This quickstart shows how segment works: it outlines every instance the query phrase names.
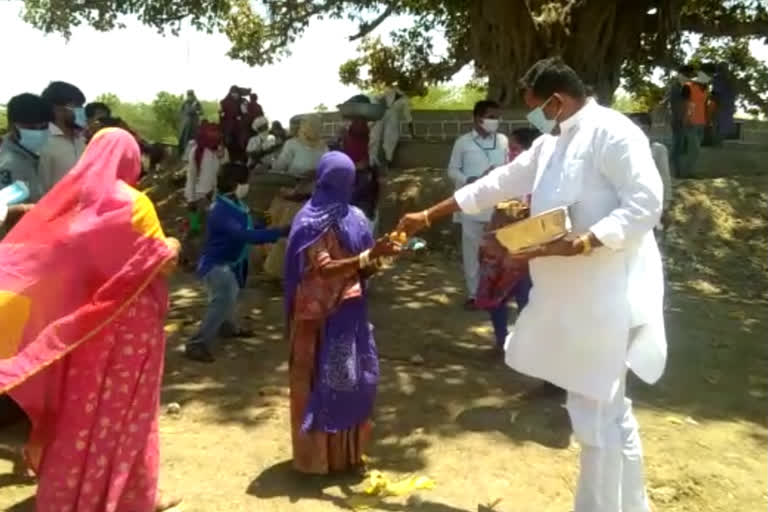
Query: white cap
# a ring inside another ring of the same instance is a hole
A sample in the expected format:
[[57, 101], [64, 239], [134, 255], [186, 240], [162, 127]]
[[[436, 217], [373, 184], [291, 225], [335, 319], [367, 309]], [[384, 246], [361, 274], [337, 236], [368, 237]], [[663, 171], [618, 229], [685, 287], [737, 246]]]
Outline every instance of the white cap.
[[8, 210], [8, 206], [4, 203], [0, 202], [0, 226], [3, 224], [7, 216]]
[[251, 127], [254, 131], [258, 131], [260, 127], [266, 126], [268, 125], [268, 121], [264, 116], [260, 116], [256, 118], [253, 120]]
[[692, 79], [693, 82], [703, 84], [707, 84], [711, 82], [711, 77], [705, 73], [701, 71], [699, 71], [696, 76]]

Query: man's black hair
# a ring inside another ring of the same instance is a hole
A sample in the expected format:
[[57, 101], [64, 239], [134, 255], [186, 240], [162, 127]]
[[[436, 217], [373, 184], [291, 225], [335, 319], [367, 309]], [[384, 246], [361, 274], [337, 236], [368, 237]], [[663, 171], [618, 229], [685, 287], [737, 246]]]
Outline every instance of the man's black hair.
[[40, 96], [54, 106], [65, 106], [71, 104], [82, 105], [86, 102], [86, 98], [79, 88], [69, 83], [60, 81], [56, 81], [50, 83]]
[[247, 166], [241, 163], [230, 162], [223, 165], [217, 180], [218, 189], [222, 193], [229, 193], [233, 191], [238, 184], [245, 183], [248, 181], [249, 173]]
[[521, 79], [521, 86], [526, 89], [530, 89], [538, 99], [547, 99], [556, 93], [565, 94], [574, 98], [583, 99], [587, 96], [584, 83], [574, 70], [566, 64], [561, 57], [553, 57], [537, 61]]
[[475, 103], [473, 111], [473, 117], [481, 117], [485, 115], [489, 110], [494, 109], [499, 109], [500, 105], [496, 101], [490, 100], [482, 100]]
[[100, 102], [92, 102], [85, 106], [85, 112], [87, 119], [91, 119], [95, 117], [96, 113], [100, 111], [106, 113], [106, 117], [111, 117], [112, 113], [110, 107], [104, 103]]
[[512, 131], [511, 134], [520, 144], [523, 148], [528, 149], [531, 147], [536, 138], [537, 138], [541, 135], [540, 131], [534, 128], [526, 127], [521, 127], [523, 128], [518, 128]]
[[15, 123], [32, 124], [40, 124], [52, 121], [52, 114], [50, 104], [37, 95], [29, 93], [25, 93], [12, 97], [7, 106], [7, 114], [9, 126]]

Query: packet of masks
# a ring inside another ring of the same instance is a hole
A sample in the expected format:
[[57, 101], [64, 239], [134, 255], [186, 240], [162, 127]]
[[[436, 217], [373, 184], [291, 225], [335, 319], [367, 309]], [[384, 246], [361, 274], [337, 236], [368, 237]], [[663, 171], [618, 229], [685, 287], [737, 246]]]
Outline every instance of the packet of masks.
[[518, 254], [527, 252], [564, 237], [571, 230], [571, 223], [567, 207], [559, 207], [518, 221], [503, 227], [493, 232], [498, 242], [512, 254]]
[[416, 237], [408, 238], [405, 232], [394, 232], [387, 235], [390, 240], [401, 245], [404, 251], [421, 251], [427, 249], [427, 243], [424, 239]]
[[26, 184], [21, 181], [17, 181], [1, 189], [0, 190], [0, 204], [7, 206], [19, 204], [26, 200], [29, 196], [29, 190]]

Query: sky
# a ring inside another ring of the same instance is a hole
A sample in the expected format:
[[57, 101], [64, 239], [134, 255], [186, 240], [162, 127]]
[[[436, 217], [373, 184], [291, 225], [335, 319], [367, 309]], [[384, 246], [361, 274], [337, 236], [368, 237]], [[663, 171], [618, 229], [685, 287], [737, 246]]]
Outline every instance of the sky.
[[[346, 20], [326, 20], [310, 24], [304, 35], [291, 46], [292, 54], [275, 65], [258, 68], [226, 57], [229, 46], [228, 38], [219, 34], [208, 35], [191, 29], [183, 30], [180, 36], [163, 36], [133, 20], [127, 20], [127, 28], [104, 33], [83, 26], [75, 28], [69, 42], [59, 35], [47, 35], [22, 21], [20, 16], [22, 1], [0, 1], [0, 32], [3, 40], [18, 45], [16, 51], [3, 51], [4, 69], [19, 72], [4, 73], [0, 81], [0, 104], [5, 103], [14, 95], [24, 92], [40, 93], [51, 80], [64, 80], [79, 86], [89, 100], [108, 91], [127, 101], [151, 101], [160, 90], [181, 94], [191, 87], [203, 99], [217, 100], [223, 98], [232, 84], [255, 89], [268, 117], [286, 122], [293, 115], [310, 111], [321, 102], [332, 108], [358, 92], [353, 88], [340, 84], [338, 77], [339, 65], [356, 55], [356, 43], [350, 43], [348, 37], [356, 32], [356, 24]], [[392, 17], [380, 27], [379, 31], [384, 34], [409, 21], [402, 17]], [[464, 82], [470, 78], [471, 71], [465, 71], [455, 79]]]
[[[357, 93], [354, 88], [342, 85], [338, 79], [338, 67], [356, 54], [356, 45], [347, 38], [356, 31], [356, 24], [347, 20], [327, 20], [311, 23], [302, 37], [291, 46], [291, 55], [271, 67], [253, 67], [226, 57], [229, 43], [225, 35], [207, 34], [186, 28], [179, 36], [163, 36], [133, 20], [126, 20], [127, 28], [104, 33], [83, 26], [75, 28], [69, 42], [59, 35], [46, 35], [22, 21], [20, 17], [22, 2], [18, 0], [0, 1], [0, 29], [6, 50], [3, 54], [4, 70], [19, 70], [13, 73], [5, 72], [0, 80], [0, 105], [21, 92], [40, 93], [51, 80], [64, 80], [78, 85], [90, 101], [102, 93], [110, 92], [127, 101], [151, 101], [160, 90], [181, 93], [192, 87], [201, 99], [218, 100], [224, 96], [232, 84], [253, 88], [268, 117], [286, 122], [293, 115], [310, 111], [321, 103], [332, 107]], [[382, 34], [408, 23], [408, 18], [396, 16], [388, 19], [376, 32]], [[752, 46], [757, 57], [768, 61], [768, 45], [755, 42]], [[471, 69], [465, 68], [452, 81], [458, 85], [471, 79]], [[439, 52], [446, 45], [438, 33], [435, 45]]]

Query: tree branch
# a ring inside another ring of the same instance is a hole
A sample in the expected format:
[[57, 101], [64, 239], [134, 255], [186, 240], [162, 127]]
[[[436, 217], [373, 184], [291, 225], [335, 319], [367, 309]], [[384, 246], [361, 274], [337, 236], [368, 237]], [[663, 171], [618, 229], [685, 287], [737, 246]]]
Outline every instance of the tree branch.
[[751, 103], [756, 106], [762, 111], [764, 115], [768, 115], [768, 100], [760, 96], [760, 94], [751, 87], [749, 81], [732, 76], [732, 79], [737, 91], [746, 98]]
[[379, 16], [370, 22], [361, 24], [358, 33], [349, 37], [349, 41], [355, 41], [368, 35], [372, 32], [379, 26], [395, 11], [395, 4], [390, 4]]
[[708, 36], [739, 37], [763, 36], [768, 38], [768, 19], [757, 19], [749, 21], [740, 21], [732, 19], [713, 19], [705, 18], [695, 15], [684, 15], [681, 19], [681, 26], [682, 30], [693, 32]]

